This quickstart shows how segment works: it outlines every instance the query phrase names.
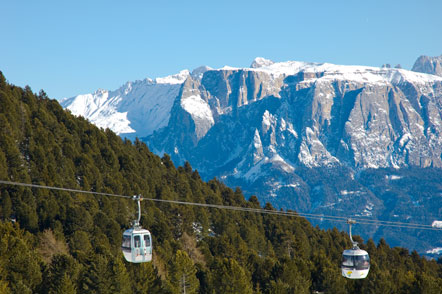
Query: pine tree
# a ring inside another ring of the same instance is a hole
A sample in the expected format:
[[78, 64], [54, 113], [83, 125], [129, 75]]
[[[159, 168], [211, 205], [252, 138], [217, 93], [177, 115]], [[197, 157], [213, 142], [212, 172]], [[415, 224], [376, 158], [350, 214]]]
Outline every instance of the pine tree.
[[431, 294], [438, 294], [442, 293], [442, 281], [423, 272], [418, 275], [416, 281], [415, 281], [413, 289], [412, 289], [414, 293]]
[[66, 294], [76, 294], [77, 292], [76, 287], [72, 280], [70, 279], [66, 273], [65, 273], [59, 283], [51, 294], [57, 294], [61, 293]]
[[175, 256], [171, 262], [169, 268], [170, 282], [173, 287], [175, 293], [184, 293], [189, 294], [194, 293], [198, 293], [199, 283], [198, 279], [196, 278], [196, 274], [197, 270], [193, 262], [189, 257], [185, 251], [177, 250]]
[[89, 256], [88, 263], [83, 270], [80, 279], [80, 286], [81, 284], [80, 292], [91, 293], [109, 294], [114, 293], [131, 293], [131, 285], [130, 278], [120, 256], [119, 258], [111, 256], [108, 253], [104, 254], [92, 254]]
[[48, 268], [43, 282], [43, 287], [45, 291], [50, 294], [63, 293], [67, 292], [59, 292], [63, 289], [70, 293], [76, 293], [76, 285], [80, 269], [80, 266], [76, 260], [70, 256], [65, 254], [61, 254], [53, 256], [51, 263]]
[[308, 278], [304, 277], [300, 271], [298, 270], [297, 266], [293, 260], [290, 260], [285, 263], [283, 267], [283, 272], [281, 276], [281, 280], [289, 287], [289, 292], [292, 293], [306, 294], [310, 293], [311, 282]]
[[4, 192], [0, 192], [1, 197], [2, 195], [1, 202], [1, 216], [3, 220], [9, 220], [12, 214], [12, 204], [8, 191], [2, 191]]
[[1, 70], [0, 73], [0, 90], [6, 88], [7, 84], [6, 79]]
[[26, 234], [16, 226], [14, 226], [10, 223], [6, 223], [0, 222], [0, 267], [4, 269], [5, 277], [13, 293], [32, 293], [39, 285], [42, 279], [41, 269], [39, 263], [38, 254], [30, 243], [30, 236]]
[[143, 294], [156, 293], [160, 294], [164, 292], [161, 279], [158, 275], [158, 271], [157, 270], [152, 263], [144, 263], [140, 264], [127, 264], [128, 272], [131, 278], [132, 282], [132, 293], [137, 294]]
[[252, 288], [250, 280], [245, 271], [238, 263], [236, 260], [224, 258], [216, 261], [212, 273], [212, 285], [214, 293], [235, 294], [248, 294], [252, 293]]
[[[8, 294], [11, 293], [10, 289], [8, 286], [7, 275], [6, 271], [0, 263], [0, 293]], [[0, 262], [2, 262], [1, 259]]]

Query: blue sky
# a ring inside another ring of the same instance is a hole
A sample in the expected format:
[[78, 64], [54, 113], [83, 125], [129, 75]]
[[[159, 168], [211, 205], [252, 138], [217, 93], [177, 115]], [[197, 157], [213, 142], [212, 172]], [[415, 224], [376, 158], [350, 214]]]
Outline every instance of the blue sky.
[[442, 0], [341, 1], [337, 0], [289, 1], [276, 0], [268, 1], [253, 0], [196, 1], [144, 0], [116, 1], [87, 0], [66, 1], [0, 0], [1, 7], [0, 14], [0, 69], [9, 82], [21, 86], [30, 85], [34, 92], [44, 89], [50, 97], [58, 99], [91, 92], [99, 88], [114, 90], [128, 81], [165, 76], [176, 73], [183, 69], [191, 70], [201, 65], [206, 65], [217, 68], [227, 65], [239, 67], [248, 67], [255, 57], [260, 56], [277, 61], [296, 60], [300, 61], [377, 66], [388, 63], [410, 69], [419, 55], [438, 56], [442, 54]]

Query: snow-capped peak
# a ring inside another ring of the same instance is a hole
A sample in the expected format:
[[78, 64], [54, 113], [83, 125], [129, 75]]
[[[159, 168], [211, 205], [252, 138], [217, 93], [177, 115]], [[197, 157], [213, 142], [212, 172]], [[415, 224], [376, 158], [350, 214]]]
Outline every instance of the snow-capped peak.
[[259, 68], [272, 65], [274, 62], [268, 59], [266, 59], [262, 57], [259, 57], [255, 58], [250, 67], [253, 68]]
[[[422, 84], [429, 82], [442, 81], [442, 77], [396, 68], [385, 68], [357, 65], [339, 65], [328, 63], [320, 63], [293, 61], [279, 62], [274, 62], [258, 56], [253, 62], [250, 68], [236, 68], [236, 70], [249, 70], [261, 72], [265, 72], [274, 77], [283, 76], [296, 75], [301, 72], [305, 73], [309, 76], [308, 81], [314, 82], [317, 81], [343, 80], [352, 81], [365, 84], [369, 83], [374, 84], [386, 84], [390, 83], [395, 84], [405, 81]], [[223, 69], [232, 69], [225, 66]]]
[[97, 96], [99, 95], [103, 95], [109, 91], [104, 89], [99, 88], [99, 89], [96, 90], [93, 95]]
[[173, 101], [178, 94], [181, 86], [190, 75], [189, 70], [182, 70], [177, 74], [168, 76], [161, 78], [140, 80], [132, 82], [128, 82], [115, 91], [111, 91], [100, 89], [91, 94], [79, 95], [74, 97], [62, 99], [60, 102], [62, 106], [68, 109], [75, 115], [80, 115], [85, 117], [98, 126], [104, 128], [109, 128], [118, 134], [126, 136], [130, 138], [147, 136], [167, 124], [170, 117], [170, 111], [173, 105]]
[[177, 74], [173, 75], [171, 75], [161, 78], [156, 78], [155, 81], [156, 83], [161, 84], [181, 84], [188, 78], [190, 74], [189, 70], [186, 69], [181, 71]]

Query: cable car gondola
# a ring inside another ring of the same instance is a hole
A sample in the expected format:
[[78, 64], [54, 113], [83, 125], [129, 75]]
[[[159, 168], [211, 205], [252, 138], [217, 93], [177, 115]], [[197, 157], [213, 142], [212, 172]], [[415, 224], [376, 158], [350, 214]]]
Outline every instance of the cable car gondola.
[[361, 250], [358, 246], [357, 242], [353, 241], [352, 236], [351, 229], [351, 225], [356, 223], [354, 220], [348, 219], [347, 222], [350, 228], [350, 238], [353, 245], [352, 249], [344, 250], [342, 257], [341, 268], [342, 275], [347, 278], [352, 279], [362, 279], [367, 277], [370, 267], [370, 261], [369, 254], [365, 250]]
[[138, 219], [133, 222], [133, 227], [124, 231], [123, 235], [122, 250], [124, 257], [128, 262], [137, 263], [150, 262], [152, 259], [152, 244], [151, 235], [149, 231], [141, 227], [140, 224], [141, 213], [140, 202], [142, 199], [138, 194], [137, 196], [133, 196], [133, 200], [136, 200], [138, 204]]

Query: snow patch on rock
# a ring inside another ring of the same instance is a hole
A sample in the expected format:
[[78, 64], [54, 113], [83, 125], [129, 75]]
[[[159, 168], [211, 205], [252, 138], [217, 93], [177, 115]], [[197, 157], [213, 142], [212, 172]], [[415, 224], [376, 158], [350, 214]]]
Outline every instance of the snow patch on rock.
[[442, 228], [442, 221], [435, 220], [434, 222], [433, 220], [432, 227], [438, 228]]

